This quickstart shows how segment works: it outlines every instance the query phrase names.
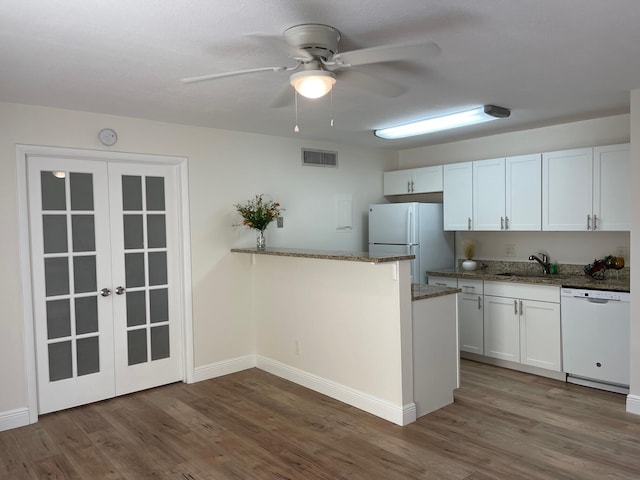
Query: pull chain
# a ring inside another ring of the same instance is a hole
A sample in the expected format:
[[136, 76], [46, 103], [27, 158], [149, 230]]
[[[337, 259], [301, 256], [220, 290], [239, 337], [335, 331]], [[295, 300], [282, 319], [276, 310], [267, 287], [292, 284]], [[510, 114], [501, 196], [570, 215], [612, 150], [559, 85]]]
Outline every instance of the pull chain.
[[297, 133], [300, 131], [298, 124], [298, 95], [296, 90], [294, 88], [294, 94], [295, 114], [295, 121], [294, 132]]
[[331, 89], [330, 94], [330, 105], [331, 111], [330, 126], [333, 127], [334, 125], [334, 115], [333, 96], [333, 89]]

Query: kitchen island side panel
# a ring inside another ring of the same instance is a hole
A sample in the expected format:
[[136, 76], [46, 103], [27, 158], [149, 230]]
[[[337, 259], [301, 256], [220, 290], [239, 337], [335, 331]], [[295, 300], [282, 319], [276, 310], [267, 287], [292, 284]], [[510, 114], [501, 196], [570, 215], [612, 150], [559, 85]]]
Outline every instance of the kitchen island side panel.
[[387, 404], [401, 412], [408, 404], [412, 405], [411, 297], [408, 260], [375, 264], [371, 263], [260, 255], [254, 255], [253, 260], [253, 304], [256, 333], [256, 352], [259, 367], [261, 358], [281, 367], [339, 386]]

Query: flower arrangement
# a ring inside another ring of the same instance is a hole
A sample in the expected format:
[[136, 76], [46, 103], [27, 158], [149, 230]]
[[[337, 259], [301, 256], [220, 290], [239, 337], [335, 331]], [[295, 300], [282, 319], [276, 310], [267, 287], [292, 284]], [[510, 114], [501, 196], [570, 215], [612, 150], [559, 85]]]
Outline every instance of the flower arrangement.
[[462, 243], [462, 247], [464, 255], [467, 260], [472, 260], [475, 252], [475, 245], [473, 241], [469, 240], [464, 240]]
[[255, 195], [255, 198], [250, 200], [244, 204], [235, 204], [234, 206], [243, 219], [240, 225], [263, 232], [271, 222], [280, 217], [282, 211], [284, 211], [279, 202], [267, 200], [263, 198], [265, 194]]

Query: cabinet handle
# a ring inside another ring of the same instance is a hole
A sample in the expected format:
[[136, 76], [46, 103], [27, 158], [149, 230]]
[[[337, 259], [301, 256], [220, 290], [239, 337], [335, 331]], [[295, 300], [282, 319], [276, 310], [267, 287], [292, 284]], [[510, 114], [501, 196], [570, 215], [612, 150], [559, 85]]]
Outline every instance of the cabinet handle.
[[411, 193], [411, 181], [408, 181], [407, 184], [407, 192], [410, 193]]
[[478, 309], [481, 309], [482, 307], [481, 300], [481, 296], [478, 296]]
[[468, 230], [471, 230], [471, 217], [468, 217]]
[[415, 190], [414, 185], [414, 181], [411, 181], [411, 192], [413, 193]]
[[436, 283], [438, 282], [434, 283], [436, 286], [442, 286], [446, 287], [447, 285], [444, 283]]
[[595, 213], [593, 216], [593, 231], [596, 231], [597, 229], [597, 216]]
[[509, 219], [506, 215], [505, 217], [505, 230], [508, 230], [509, 228]]
[[504, 217], [500, 217], [501, 219], [501, 230], [504, 230], [505, 228]]
[[587, 230], [591, 230], [591, 215], [588, 214], [587, 217]]
[[524, 314], [523, 313], [523, 304], [522, 300], [519, 301], [520, 309], [520, 315]]
[[514, 314], [517, 315], [518, 315], [518, 307], [517, 300], [514, 300]]
[[100, 295], [104, 297], [107, 297], [111, 295], [111, 290], [108, 288], [102, 288], [100, 291]]

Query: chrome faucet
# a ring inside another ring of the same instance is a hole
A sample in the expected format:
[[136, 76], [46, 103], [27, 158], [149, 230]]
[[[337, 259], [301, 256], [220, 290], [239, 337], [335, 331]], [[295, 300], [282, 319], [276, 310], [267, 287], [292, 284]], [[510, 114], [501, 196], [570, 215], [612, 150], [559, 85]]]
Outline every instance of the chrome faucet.
[[543, 268], [545, 274], [549, 274], [550, 272], [550, 265], [548, 257], [546, 254], [540, 252], [539, 255], [541, 255], [543, 259], [541, 259], [535, 255], [530, 255], [529, 258], [530, 261], [537, 261]]

